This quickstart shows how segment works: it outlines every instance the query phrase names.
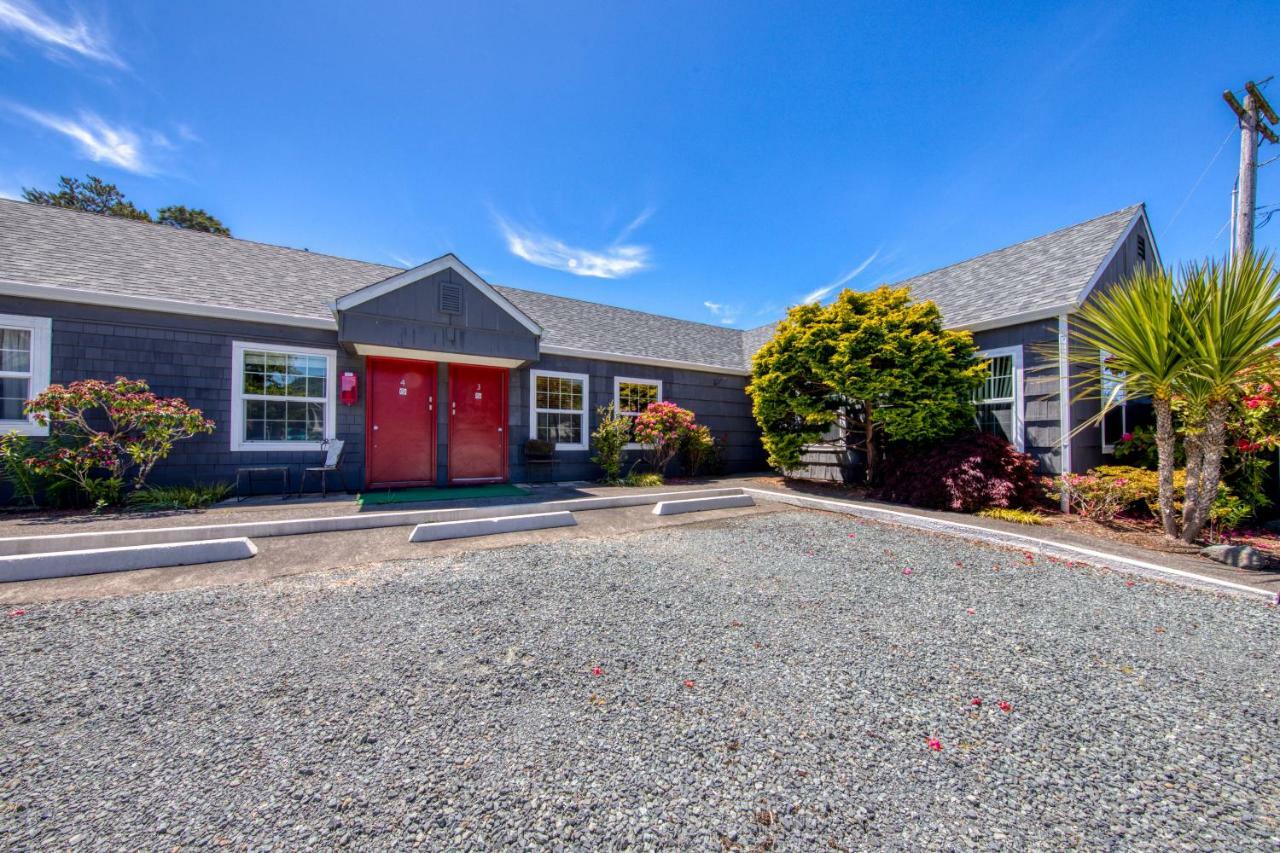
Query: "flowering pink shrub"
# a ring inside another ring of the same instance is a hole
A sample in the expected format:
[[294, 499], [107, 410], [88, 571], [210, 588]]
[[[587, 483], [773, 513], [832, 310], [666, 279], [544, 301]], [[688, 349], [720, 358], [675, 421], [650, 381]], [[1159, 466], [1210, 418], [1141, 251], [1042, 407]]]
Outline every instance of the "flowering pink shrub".
[[634, 440], [644, 446], [645, 459], [656, 473], [661, 474], [680, 449], [683, 440], [696, 426], [693, 412], [670, 402], [653, 402], [642, 412], [634, 417]]
[[1027, 454], [1016, 451], [1005, 439], [986, 433], [974, 433], [956, 437], [929, 447], [899, 447], [889, 454], [884, 484], [876, 494], [883, 499], [928, 508], [970, 512], [993, 507], [1022, 508], [1034, 506], [1043, 499], [1043, 488], [1036, 474], [1035, 461]]
[[74, 484], [98, 504], [116, 502], [130, 473], [134, 488], [142, 486], [153, 467], [169, 454], [175, 441], [214, 430], [214, 422], [179, 398], [161, 398], [151, 392], [146, 381], [117, 377], [114, 381], [84, 380], [64, 385], [54, 384], [26, 404], [25, 409], [40, 425], [50, 426], [50, 439], [43, 451], [27, 457], [26, 464], [40, 475]]

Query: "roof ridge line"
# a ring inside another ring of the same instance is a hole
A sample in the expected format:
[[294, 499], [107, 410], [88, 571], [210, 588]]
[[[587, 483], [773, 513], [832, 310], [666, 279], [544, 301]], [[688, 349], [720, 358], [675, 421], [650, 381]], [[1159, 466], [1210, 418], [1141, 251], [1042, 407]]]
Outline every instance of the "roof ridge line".
[[1145, 202], [1139, 202], [1089, 219], [1065, 226], [1010, 244], [975, 255], [963, 260], [928, 270], [895, 282], [886, 282], [881, 284], [895, 287], [923, 277], [967, 264], [980, 259], [1006, 251], [1077, 228], [1082, 227], [1106, 218], [1145, 207]]
[[704, 321], [690, 320], [683, 318], [615, 305], [609, 303], [592, 301], [574, 297], [506, 285], [493, 284], [494, 287], [512, 290], [600, 307], [668, 320], [673, 320], [694, 325], [704, 326], [713, 329], [744, 334], [746, 330], [724, 325], [708, 323]]
[[395, 271], [391, 275], [405, 271], [404, 268], [323, 252], [271, 243], [232, 235], [218, 235], [193, 229], [176, 227], [156, 222], [87, 211], [55, 205], [40, 204], [19, 199], [0, 198], [0, 203], [11, 203], [41, 210], [47, 210], [71, 216], [93, 217], [114, 222], [143, 227], [149, 226], [161, 228], [185, 238], [228, 240], [293, 253], [367, 265]]

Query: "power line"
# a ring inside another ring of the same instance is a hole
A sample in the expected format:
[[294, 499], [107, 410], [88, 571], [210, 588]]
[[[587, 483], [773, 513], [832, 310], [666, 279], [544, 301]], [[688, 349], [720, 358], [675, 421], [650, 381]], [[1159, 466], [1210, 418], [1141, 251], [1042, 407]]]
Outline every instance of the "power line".
[[1237, 130], [1236, 126], [1231, 126], [1219, 147], [1184, 198], [1169, 221], [1165, 223], [1159, 234], [1162, 238], [1177, 219], [1222, 152]]

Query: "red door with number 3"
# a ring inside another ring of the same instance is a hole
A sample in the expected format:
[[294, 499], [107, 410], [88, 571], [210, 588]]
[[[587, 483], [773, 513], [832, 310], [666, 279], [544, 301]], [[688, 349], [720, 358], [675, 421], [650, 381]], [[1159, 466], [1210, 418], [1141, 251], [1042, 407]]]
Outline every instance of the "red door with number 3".
[[454, 363], [449, 365], [448, 480], [452, 483], [500, 482], [507, 478], [507, 443], [506, 438], [508, 369]]
[[436, 365], [430, 362], [369, 358], [368, 363], [367, 420], [367, 486], [431, 485], [435, 483]]

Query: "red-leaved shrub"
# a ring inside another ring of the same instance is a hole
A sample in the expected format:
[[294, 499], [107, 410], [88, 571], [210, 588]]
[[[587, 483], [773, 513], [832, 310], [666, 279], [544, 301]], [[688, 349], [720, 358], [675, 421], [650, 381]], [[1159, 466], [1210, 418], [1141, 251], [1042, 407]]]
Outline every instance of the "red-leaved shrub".
[[1016, 450], [1004, 439], [988, 433], [974, 433], [955, 437], [931, 446], [897, 447], [888, 454], [884, 484], [877, 493], [881, 499], [927, 508], [972, 512], [993, 507], [1018, 508], [1035, 506], [1043, 497], [1043, 488], [1032, 457]]

